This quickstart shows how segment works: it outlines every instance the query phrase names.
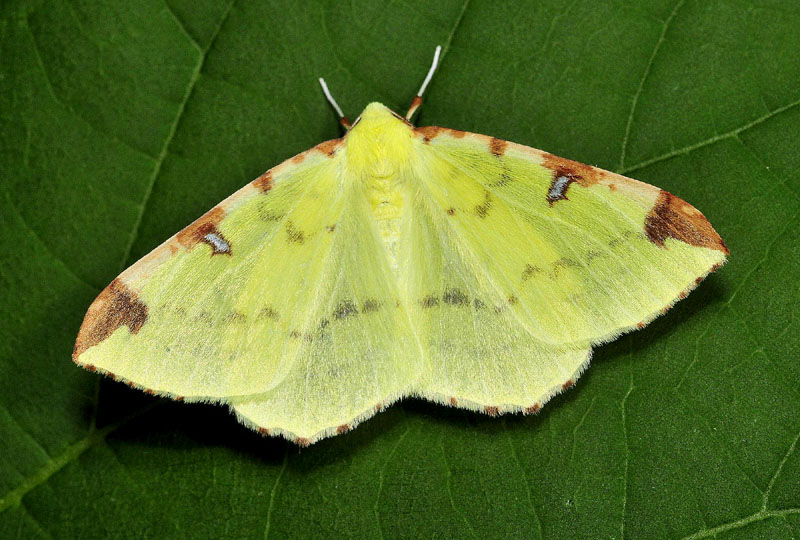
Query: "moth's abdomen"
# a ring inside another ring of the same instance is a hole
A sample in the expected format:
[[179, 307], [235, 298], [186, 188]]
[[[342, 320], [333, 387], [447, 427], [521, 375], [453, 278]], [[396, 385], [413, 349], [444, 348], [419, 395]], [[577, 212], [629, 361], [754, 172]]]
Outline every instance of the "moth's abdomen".
[[366, 182], [366, 196], [371, 211], [370, 215], [375, 220], [378, 232], [388, 255], [390, 266], [395, 273], [398, 269], [397, 248], [400, 235], [400, 226], [403, 210], [407, 203], [404, 183], [397, 176], [388, 178], [372, 177]]

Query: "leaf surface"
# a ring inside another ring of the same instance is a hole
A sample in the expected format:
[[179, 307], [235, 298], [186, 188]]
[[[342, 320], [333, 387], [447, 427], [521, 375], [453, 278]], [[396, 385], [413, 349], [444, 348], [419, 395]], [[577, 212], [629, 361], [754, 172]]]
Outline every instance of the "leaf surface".
[[[0, 420], [0, 535], [4, 538], [206, 537], [289, 538], [791, 538], [800, 534], [800, 266], [800, 152], [800, 62], [800, 7], [793, 1], [698, 0], [496, 3], [472, 1], [322, 2], [298, 7], [295, 2], [83, 1], [18, 0], [0, 6]], [[669, 190], [703, 211], [731, 249], [730, 263], [651, 326], [597, 349], [591, 366], [575, 387], [552, 401], [537, 416], [492, 418], [412, 400], [388, 409], [354, 431], [305, 449], [248, 432], [223, 408], [158, 401], [75, 367], [69, 359], [78, 328], [90, 300], [120, 271], [259, 173], [321, 141], [339, 136], [335, 116], [323, 99], [315, 80], [322, 75], [351, 119], [374, 99], [403, 113], [422, 79], [436, 43], [444, 46], [443, 60], [417, 122], [485, 133], [625, 174]]]

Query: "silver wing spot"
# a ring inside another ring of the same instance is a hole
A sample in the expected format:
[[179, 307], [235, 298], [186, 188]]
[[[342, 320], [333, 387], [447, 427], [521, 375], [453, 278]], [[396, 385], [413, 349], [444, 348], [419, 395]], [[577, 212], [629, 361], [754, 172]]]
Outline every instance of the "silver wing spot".
[[565, 194], [569, 185], [573, 180], [565, 175], [561, 175], [552, 182], [547, 195], [547, 200], [551, 205], [556, 201], [566, 199], [566, 195]]
[[215, 232], [207, 233], [203, 238], [203, 241], [212, 247], [213, 251], [213, 255], [220, 254], [231, 254], [231, 247], [227, 240], [220, 234]]

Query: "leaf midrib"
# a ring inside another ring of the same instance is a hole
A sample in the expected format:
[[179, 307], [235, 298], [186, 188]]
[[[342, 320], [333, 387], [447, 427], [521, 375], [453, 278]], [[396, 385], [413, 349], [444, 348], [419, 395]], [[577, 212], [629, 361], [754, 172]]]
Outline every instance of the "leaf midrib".
[[237, 0], [232, 0], [223, 14], [210, 39], [206, 48], [202, 50], [197, 43], [186, 31], [184, 26], [171, 10], [167, 8], [184, 35], [201, 54], [189, 80], [188, 85], [158, 156], [157, 156], [152, 174], [147, 184], [143, 200], [140, 206], [140, 210], [134, 222], [127, 246], [124, 251], [120, 267], [120, 271], [130, 264], [130, 254], [138, 235], [141, 224], [156, 181], [160, 173], [165, 159], [169, 152], [169, 147], [172, 142], [184, 115], [187, 104], [192, 97], [204, 65], [210, 51], [213, 47], [220, 32]]

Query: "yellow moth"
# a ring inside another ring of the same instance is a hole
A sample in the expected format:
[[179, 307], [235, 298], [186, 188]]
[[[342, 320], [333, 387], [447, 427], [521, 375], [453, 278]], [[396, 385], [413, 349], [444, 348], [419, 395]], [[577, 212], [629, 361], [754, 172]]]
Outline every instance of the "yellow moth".
[[351, 127], [322, 82], [324, 91], [348, 130], [342, 138], [323, 143], [265, 172], [130, 267], [103, 290], [88, 310], [75, 345], [73, 361], [153, 394], [184, 400], [227, 403], [244, 424], [263, 433], [281, 435], [303, 446], [349, 429], [405, 395], [491, 414], [537, 412], [553, 395], [571, 386], [588, 365], [593, 347], [642, 326], [666, 310], [726, 260], [728, 249], [704, 216], [688, 203], [654, 186], [496, 138], [444, 128], [413, 126], [409, 121], [436, 66], [439, 48], [432, 67], [405, 119], [378, 103], [370, 103]]

